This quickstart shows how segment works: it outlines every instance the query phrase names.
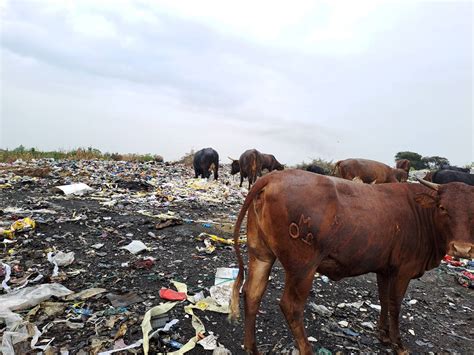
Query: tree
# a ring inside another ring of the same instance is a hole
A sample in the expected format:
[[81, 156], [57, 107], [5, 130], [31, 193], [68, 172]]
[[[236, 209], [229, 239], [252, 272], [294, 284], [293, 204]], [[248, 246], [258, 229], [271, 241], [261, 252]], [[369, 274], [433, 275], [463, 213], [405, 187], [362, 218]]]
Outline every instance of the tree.
[[427, 167], [426, 163], [423, 160], [422, 156], [419, 154], [414, 152], [408, 151], [405, 151], [401, 152], [397, 152], [395, 156], [395, 160], [406, 159], [410, 161], [412, 167], [417, 170], [423, 169]]
[[432, 156], [428, 157], [423, 157], [422, 160], [430, 169], [439, 169], [443, 166], [446, 165], [450, 165], [450, 163], [448, 159], [443, 157], [437, 156]]
[[26, 148], [22, 145], [19, 146], [12, 150], [15, 152], [21, 153], [25, 152]]

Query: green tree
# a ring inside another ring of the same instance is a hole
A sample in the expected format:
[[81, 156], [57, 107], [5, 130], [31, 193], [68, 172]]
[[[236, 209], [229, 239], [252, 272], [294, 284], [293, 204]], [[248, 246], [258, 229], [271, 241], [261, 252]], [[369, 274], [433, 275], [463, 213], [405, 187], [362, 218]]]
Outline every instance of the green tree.
[[422, 156], [419, 154], [415, 152], [407, 151], [402, 151], [395, 154], [395, 160], [406, 159], [410, 161], [412, 167], [417, 170], [423, 169], [427, 167], [426, 163], [423, 160]]
[[22, 145], [19, 146], [12, 150], [15, 152], [21, 153], [25, 152], [26, 148]]
[[423, 157], [422, 160], [430, 169], [439, 169], [444, 165], [450, 165], [450, 163], [448, 159], [443, 157], [437, 156], [430, 156], [428, 157]]

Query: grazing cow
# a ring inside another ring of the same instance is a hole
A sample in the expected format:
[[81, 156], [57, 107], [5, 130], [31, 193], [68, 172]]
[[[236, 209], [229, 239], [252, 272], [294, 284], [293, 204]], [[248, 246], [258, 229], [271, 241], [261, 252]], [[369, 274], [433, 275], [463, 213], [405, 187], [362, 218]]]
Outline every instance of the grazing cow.
[[262, 153], [262, 170], [266, 169], [270, 172], [271, 172], [275, 170], [283, 170], [284, 166], [280, 163], [277, 160], [274, 155]]
[[361, 179], [363, 183], [375, 184], [395, 182], [406, 182], [408, 178], [408, 173], [402, 169], [392, 168], [385, 164], [376, 161], [365, 159], [345, 159], [337, 162], [335, 168], [335, 176], [342, 177], [343, 179], [352, 180], [355, 178]]
[[248, 178], [250, 188], [252, 184], [256, 181], [258, 176], [261, 176], [262, 166], [263, 164], [262, 153], [255, 149], [251, 149], [246, 151], [240, 156], [239, 160], [235, 160], [231, 158], [232, 162], [231, 167], [231, 174], [234, 175], [240, 171], [240, 188], [242, 185], [244, 178]]
[[288, 170], [269, 174], [259, 179], [247, 195], [237, 220], [234, 232], [234, 246], [238, 260], [239, 272], [232, 291], [230, 319], [236, 319], [239, 315], [239, 291], [243, 281], [244, 265], [237, 240], [242, 222], [248, 210], [247, 223], [248, 273], [243, 290], [245, 304], [244, 349], [254, 354], [258, 353], [255, 337], [255, 326], [256, 316], [274, 262], [278, 258], [285, 271], [285, 285], [280, 305], [297, 344], [300, 354], [311, 354], [312, 350], [306, 336], [303, 319], [303, 310], [313, 283], [315, 271], [323, 274], [336, 281], [341, 279], [373, 272], [377, 274], [377, 278], [381, 310], [378, 327], [381, 340], [385, 343], [391, 342], [400, 353], [404, 351], [399, 331], [399, 315], [401, 303], [410, 280], [421, 276], [426, 271], [438, 266], [445, 254], [470, 258], [474, 257], [474, 187], [458, 183], [439, 185], [419, 180], [425, 184], [383, 184], [370, 186], [332, 177], [323, 176], [298, 170]]
[[305, 170], [309, 172], [316, 173], [322, 175], [327, 175], [327, 172], [321, 167], [315, 164], [311, 164], [307, 166]]
[[452, 182], [461, 182], [469, 185], [474, 186], [474, 174], [459, 171], [447, 170], [438, 170], [433, 173], [432, 172], [431, 181], [438, 184], [444, 184]]
[[470, 173], [470, 169], [468, 168], [463, 168], [455, 166], [448, 165], [446, 164], [447, 165], [442, 165], [440, 168], [440, 170], [449, 170], [462, 172], [466, 173]]
[[194, 154], [193, 163], [195, 174], [195, 178], [201, 176], [204, 178], [209, 178], [212, 170], [214, 173], [214, 179], [217, 181], [218, 177], [219, 157], [217, 151], [211, 148], [205, 148], [200, 150]]
[[398, 169], [402, 169], [406, 171], [407, 173], [409, 172], [411, 163], [410, 162], [408, 159], [399, 159], [401, 160], [396, 160], [396, 168]]

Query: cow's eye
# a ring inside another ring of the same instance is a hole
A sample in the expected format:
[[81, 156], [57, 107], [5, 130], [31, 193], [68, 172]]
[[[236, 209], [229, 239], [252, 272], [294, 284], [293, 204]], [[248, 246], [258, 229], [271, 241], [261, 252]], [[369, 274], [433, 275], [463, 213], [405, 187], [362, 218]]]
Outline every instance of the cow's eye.
[[446, 208], [442, 205], [439, 205], [439, 208], [442, 213], [447, 213], [447, 212]]

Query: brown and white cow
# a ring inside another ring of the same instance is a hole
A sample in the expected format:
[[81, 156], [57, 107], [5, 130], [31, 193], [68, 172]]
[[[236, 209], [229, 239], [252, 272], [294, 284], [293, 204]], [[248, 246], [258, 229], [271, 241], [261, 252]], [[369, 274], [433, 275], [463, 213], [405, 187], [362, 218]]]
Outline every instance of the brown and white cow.
[[316, 272], [326, 275], [333, 280], [375, 272], [377, 276], [381, 312], [378, 327], [381, 340], [385, 343], [392, 343], [400, 354], [405, 351], [399, 334], [399, 318], [400, 306], [410, 280], [437, 266], [445, 254], [474, 258], [474, 187], [460, 183], [441, 185], [425, 182], [421, 184], [385, 184], [375, 185], [359, 184], [346, 180], [314, 174], [298, 170], [289, 170], [268, 174], [257, 181], [246, 198], [237, 220], [234, 232], [235, 248], [239, 266], [239, 273], [233, 289], [230, 319], [236, 319], [239, 314], [239, 290], [243, 280], [244, 265], [237, 240], [242, 222], [248, 210], [247, 232], [249, 260], [248, 275], [244, 286], [245, 316], [244, 348], [255, 355], [258, 348], [255, 339], [255, 320], [273, 263], [278, 259], [286, 271], [285, 286], [280, 305], [299, 348], [300, 353], [309, 354], [313, 352], [304, 331], [303, 310]]
[[403, 182], [407, 181], [408, 175], [406, 171], [402, 169], [393, 168], [383, 163], [377, 161], [366, 159], [345, 159], [337, 162], [335, 166], [334, 175], [349, 180], [353, 180], [355, 179], [360, 180], [365, 183], [377, 184], [395, 182]]

